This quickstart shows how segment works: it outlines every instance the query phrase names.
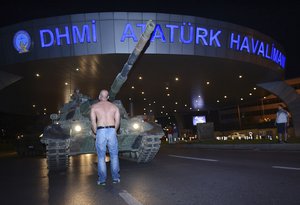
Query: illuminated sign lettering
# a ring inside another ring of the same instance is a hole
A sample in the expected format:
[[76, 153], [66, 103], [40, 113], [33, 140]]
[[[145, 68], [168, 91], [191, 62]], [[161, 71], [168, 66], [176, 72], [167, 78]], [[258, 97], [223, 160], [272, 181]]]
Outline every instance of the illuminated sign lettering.
[[[266, 42], [253, 36], [241, 33], [224, 31], [217, 28], [210, 28], [202, 27], [188, 22], [184, 22], [181, 24], [156, 24], [156, 25], [150, 40], [164, 43], [171, 43], [194, 44], [195, 46], [199, 46], [219, 48], [225, 48], [236, 52], [245, 53], [267, 59], [272, 61], [279, 65], [284, 69], [285, 68], [286, 58], [284, 54], [275, 46], [275, 43]], [[68, 26], [69, 25], [51, 28], [53, 29], [46, 28], [39, 30], [40, 44], [42, 48], [48, 48], [54, 46], [71, 45], [87, 43], [97, 43], [96, 22], [97, 21], [94, 20], [81, 26], [76, 25]], [[146, 24], [135, 24], [126, 23], [124, 27], [120, 42], [123, 43], [126, 41], [131, 40], [137, 43], [139, 38], [138, 33], [143, 33], [146, 28]]]
[[239, 34], [231, 33], [230, 40], [230, 49], [236, 50], [237, 51], [241, 51], [245, 52], [266, 58], [273, 61], [278, 64], [284, 69], [285, 65], [286, 58], [275, 46], [274, 48], [274, 44], [271, 45], [265, 42], [259, 40], [252, 37], [246, 36], [242, 36]]
[[86, 24], [81, 27], [74, 25], [70, 27], [69, 26], [65, 26], [61, 29], [57, 27], [53, 30], [49, 29], [41, 29], [39, 33], [40, 33], [40, 38], [41, 46], [42, 48], [49, 47], [50, 47], [56, 44], [57, 46], [74, 44], [81, 43], [91, 43], [91, 42], [95, 43], [97, 42], [96, 29], [95, 21], [93, 20], [91, 24], [91, 28], [90, 29], [90, 25]]
[[[255, 38], [251, 36], [248, 36], [237, 33], [231, 32], [228, 38], [222, 37], [222, 30], [214, 29], [210, 29], [202, 27], [194, 26], [190, 23], [185, 23], [185, 22], [181, 25], [167, 24], [163, 26], [159, 24], [157, 24], [152, 34], [151, 41], [157, 40], [163, 43], [173, 43], [180, 42], [184, 44], [195, 44], [201, 46], [217, 47], [218, 48], [228, 46], [225, 48], [240, 52], [246, 52], [246, 53], [262, 57], [272, 61], [279, 65], [284, 69], [285, 67], [286, 57], [279, 49], [275, 47], [274, 43], [271, 44]], [[122, 37], [121, 37], [120, 41], [123, 42], [127, 39], [131, 39], [135, 42], [137, 42], [138, 38], [134, 31], [135, 29], [131, 24], [127, 23], [125, 26]], [[141, 33], [145, 30], [146, 24], [136, 24], [136, 27], [141, 27]], [[225, 41], [229, 41], [229, 43], [220, 41], [225, 38]]]

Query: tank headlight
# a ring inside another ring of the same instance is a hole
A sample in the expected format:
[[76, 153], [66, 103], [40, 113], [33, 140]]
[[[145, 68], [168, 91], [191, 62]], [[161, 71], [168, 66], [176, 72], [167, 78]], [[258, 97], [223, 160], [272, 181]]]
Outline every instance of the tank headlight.
[[74, 128], [76, 132], [80, 132], [82, 129], [80, 125], [76, 125]]
[[140, 128], [140, 125], [137, 123], [133, 123], [132, 127], [136, 130]]

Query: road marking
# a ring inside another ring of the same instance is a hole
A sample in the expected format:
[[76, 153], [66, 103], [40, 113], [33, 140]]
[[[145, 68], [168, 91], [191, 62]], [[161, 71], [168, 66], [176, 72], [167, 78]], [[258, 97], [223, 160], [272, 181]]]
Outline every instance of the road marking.
[[121, 196], [119, 197], [123, 198], [124, 201], [129, 205], [144, 205], [136, 199], [129, 193], [125, 190], [124, 190], [118, 194]]
[[220, 160], [211, 159], [201, 158], [189, 157], [183, 156], [173, 155], [169, 155], [167, 156], [181, 158], [186, 159], [197, 160], [201, 161], [205, 161], [216, 162]]
[[272, 166], [272, 168], [281, 169], [294, 170], [299, 170], [300, 172], [300, 168], [292, 167], [278, 166]]

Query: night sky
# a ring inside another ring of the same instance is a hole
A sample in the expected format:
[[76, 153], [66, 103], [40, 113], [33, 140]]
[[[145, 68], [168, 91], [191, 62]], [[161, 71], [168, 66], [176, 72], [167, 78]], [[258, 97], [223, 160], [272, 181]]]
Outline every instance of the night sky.
[[298, 3], [287, 3], [290, 1], [270, 2], [272, 1], [243, 0], [232, 0], [222, 1], [218, 0], [202, 1], [195, 1], [189, 0], [177, 1], [163, 0], [139, 1], [131, 0], [133, 1], [120, 0], [116, 1], [108, 0], [104, 1], [100, 0], [94, 1], [89, 0], [75, 1], [68, 1], [63, 0], [59, 1], [10, 1], [1, 5], [0, 12], [0, 27], [37, 18], [39, 18], [78, 13], [99, 12], [127, 11], [132, 12], [149, 12], [168, 13], [188, 15], [224, 21], [251, 28], [261, 32], [271, 37], [282, 45], [286, 52], [287, 61], [286, 64], [286, 79], [300, 77], [300, 66], [298, 54], [300, 31], [299, 27], [300, 13], [300, 7]]

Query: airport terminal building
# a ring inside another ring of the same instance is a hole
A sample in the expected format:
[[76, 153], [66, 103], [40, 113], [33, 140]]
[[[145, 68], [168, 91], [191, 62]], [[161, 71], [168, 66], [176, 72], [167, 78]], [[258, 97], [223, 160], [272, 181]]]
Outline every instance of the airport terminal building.
[[[149, 45], [122, 89], [118, 95], [126, 107], [133, 109], [135, 114], [152, 113], [156, 116], [171, 116], [176, 115], [179, 120], [182, 113], [193, 113], [202, 111], [219, 110], [229, 106], [236, 105], [243, 101], [260, 99], [268, 93], [272, 93], [279, 97], [288, 107], [293, 116], [293, 124], [298, 126], [300, 122], [299, 94], [291, 87], [283, 81], [284, 72], [287, 56], [280, 44], [269, 37], [255, 30], [231, 23], [198, 17], [173, 14], [157, 13], [122, 12], [100, 12], [59, 16], [28, 21], [0, 28], [0, 69], [1, 77], [0, 94], [1, 98], [0, 107], [2, 112], [32, 114], [32, 107], [47, 110], [48, 114], [57, 112], [60, 106], [67, 102], [74, 89], [79, 88], [84, 93], [92, 97], [97, 97], [100, 87], [109, 87], [136, 45], [141, 35], [145, 30], [147, 21], [151, 19], [155, 24], [155, 28], [150, 39]], [[295, 135], [300, 137], [300, 129], [295, 127]], [[171, 81], [176, 78], [176, 82]]]

